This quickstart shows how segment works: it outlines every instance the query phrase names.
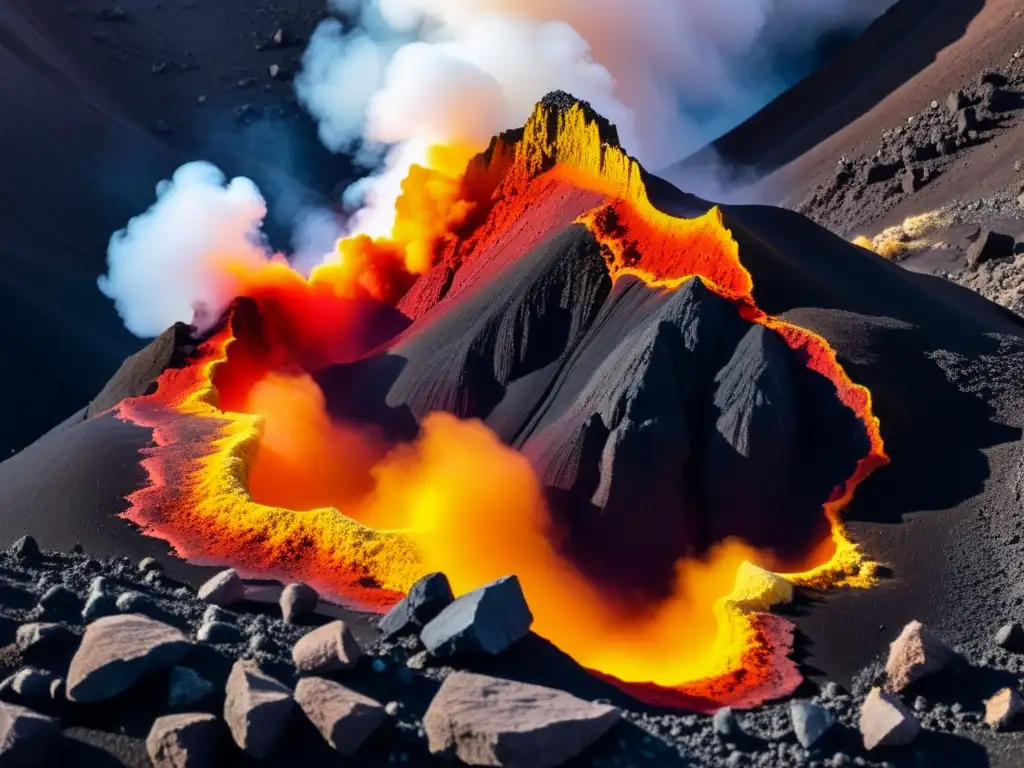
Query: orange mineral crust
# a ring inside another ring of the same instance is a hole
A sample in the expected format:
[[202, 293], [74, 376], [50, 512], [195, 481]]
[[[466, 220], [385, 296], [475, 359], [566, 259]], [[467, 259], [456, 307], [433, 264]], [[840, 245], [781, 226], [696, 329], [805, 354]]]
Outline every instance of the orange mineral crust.
[[[694, 219], [673, 218], [651, 205], [641, 167], [618, 146], [615, 130], [584, 105], [544, 101], [522, 130], [504, 134], [465, 165], [466, 150], [437, 151], [436, 168], [411, 170], [390, 239], [341, 241], [332, 262], [303, 279], [281, 261], [256, 274], [232, 275], [250, 300], [237, 303], [184, 369], [164, 373], [154, 394], [121, 403], [120, 417], [153, 429], [155, 447], [143, 458], [151, 483], [130, 497], [129, 518], [191, 560], [235, 565], [245, 571], [300, 578], [356, 605], [384, 609], [426, 572], [444, 570], [458, 594], [513, 571], [519, 576], [536, 619], [533, 629], [588, 668], [646, 702], [709, 711], [724, 705], [746, 707], [793, 692], [802, 678], [791, 659], [793, 626], [766, 611], [788, 598], [793, 586], [869, 586], [873, 568], [846, 534], [840, 516], [860, 482], [887, 459], [868, 390], [849, 379], [825, 338], [765, 314], [754, 302], [752, 279], [717, 207]], [[613, 599], [587, 580], [561, 553], [539, 482], [526, 458], [501, 443], [482, 423], [433, 412], [420, 422], [420, 436], [410, 444], [390, 444], [371, 427], [332, 419], [312, 375], [325, 365], [383, 354], [510, 267], [533, 247], [570, 226], [586, 227], [600, 246], [612, 281], [630, 274], [657, 291], [671, 291], [695, 278], [732, 303], [741, 317], [777, 333], [806, 366], [832, 383], [837, 398], [863, 425], [869, 449], [822, 506], [832, 535], [803, 557], [785, 562], [731, 538], [697, 559], [679, 561], [671, 594], [653, 603]], [[397, 305], [407, 324], [378, 339], [383, 301]]]

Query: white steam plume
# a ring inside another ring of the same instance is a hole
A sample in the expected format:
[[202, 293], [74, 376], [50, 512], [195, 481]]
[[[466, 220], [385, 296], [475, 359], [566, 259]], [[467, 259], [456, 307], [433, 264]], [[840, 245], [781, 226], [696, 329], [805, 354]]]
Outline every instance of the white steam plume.
[[260, 229], [267, 212], [265, 201], [253, 182], [244, 178], [227, 179], [221, 171], [209, 163], [195, 162], [180, 167], [171, 179], [160, 182], [156, 189], [157, 200], [148, 211], [130, 220], [126, 227], [113, 235], [108, 248], [108, 274], [99, 278], [100, 291], [113, 300], [128, 330], [140, 338], [155, 337], [177, 322], [192, 322], [196, 306], [203, 306], [215, 320], [235, 296], [230, 281], [225, 281], [225, 265], [254, 268], [271, 258]]
[[399, 183], [410, 162], [422, 161], [427, 144], [461, 142], [482, 146], [495, 132], [524, 123], [535, 103], [547, 92], [559, 88], [587, 101], [618, 127], [625, 147], [653, 170], [674, 162], [748, 115], [784, 86], [769, 66], [772, 53], [783, 46], [808, 52], [823, 33], [862, 25], [892, 4], [889, 0], [525, 0], [331, 0], [334, 10], [361, 8], [360, 24], [346, 35], [337, 21], [325, 21], [311, 39], [296, 86], [301, 101], [319, 122], [321, 139], [334, 150], [349, 150], [362, 143], [394, 146], [380, 180], [360, 186], [367, 208], [355, 222], [360, 231], [386, 235]]

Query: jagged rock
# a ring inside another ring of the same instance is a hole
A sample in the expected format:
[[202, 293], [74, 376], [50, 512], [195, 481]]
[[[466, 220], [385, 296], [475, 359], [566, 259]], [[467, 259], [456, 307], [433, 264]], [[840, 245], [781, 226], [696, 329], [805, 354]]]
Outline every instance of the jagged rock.
[[1013, 723], [1024, 711], [1024, 700], [1018, 692], [1010, 688], [1003, 688], [985, 702], [986, 711], [985, 716], [985, 724], [997, 729], [1004, 729], [1010, 727]]
[[886, 667], [887, 689], [898, 692], [921, 679], [940, 671], [955, 657], [955, 652], [942, 640], [918, 621], [912, 621], [906, 625], [898, 637], [891, 645]]
[[219, 723], [214, 715], [203, 713], [190, 713], [162, 716], [154, 722], [146, 740], [147, 751], [154, 768], [213, 768], [217, 765], [218, 750]]
[[56, 675], [44, 670], [28, 667], [20, 670], [10, 677], [9, 687], [18, 695], [28, 700], [37, 701], [51, 699], [54, 682], [61, 680]]
[[82, 608], [82, 603], [78, 595], [73, 590], [61, 584], [50, 587], [40, 598], [39, 603], [44, 617], [62, 617], [78, 613]]
[[17, 559], [23, 562], [37, 562], [41, 557], [41, 552], [37, 542], [32, 536], [23, 536], [11, 545], [8, 552]]
[[386, 714], [381, 704], [338, 683], [316, 677], [304, 677], [297, 683], [294, 696], [296, 701], [306, 715], [333, 748], [345, 756], [353, 755], [370, 735], [374, 733], [385, 720]]
[[539, 686], [463, 672], [455, 672], [446, 679], [428, 708], [423, 723], [431, 754], [457, 759], [471, 765], [502, 766], [506, 768], [547, 768], [558, 765], [578, 755], [599, 739], [620, 720], [620, 711], [612, 706], [588, 702], [564, 692]]
[[154, 558], [150, 557], [147, 557], [140, 561], [138, 566], [138, 570], [143, 573], [156, 572], [163, 572], [164, 568], [162, 564]]
[[293, 623], [295, 619], [311, 613], [316, 610], [320, 597], [318, 592], [307, 584], [301, 583], [294, 583], [286, 586], [282, 592], [279, 601], [285, 623]]
[[815, 703], [803, 700], [792, 700], [790, 706], [790, 714], [794, 733], [799, 743], [806, 749], [812, 749], [821, 739], [836, 723], [836, 719], [833, 713], [826, 708]]
[[292, 657], [298, 671], [303, 674], [317, 674], [343, 670], [353, 667], [363, 655], [363, 650], [346, 624], [339, 620], [313, 630], [302, 637], [293, 648]]
[[204, 583], [198, 590], [198, 596], [200, 600], [215, 605], [224, 607], [245, 601], [245, 586], [243, 581], [233, 569], [228, 569], [219, 573]]
[[979, 237], [967, 250], [966, 260], [969, 268], [975, 269], [982, 264], [993, 259], [1008, 258], [1012, 257], [1015, 245], [1015, 241], [1012, 236], [999, 233], [986, 229]]
[[115, 697], [155, 670], [176, 664], [188, 651], [191, 643], [179, 630], [154, 620], [132, 614], [100, 618], [87, 627], [78, 651], [73, 658], [67, 676], [67, 699], [81, 703], [104, 700]]
[[947, 95], [946, 106], [951, 116], [957, 116], [961, 110], [965, 108], [969, 103], [963, 91], [959, 89]]
[[957, 118], [957, 134], [962, 137], [968, 137], [971, 132], [977, 130], [978, 122], [976, 113], [974, 107], [967, 107], [958, 111]]
[[74, 633], [63, 625], [54, 623], [31, 622], [20, 626], [16, 633], [16, 646], [23, 652], [38, 648], [43, 648], [68, 644], [76, 639]]
[[247, 754], [257, 759], [263, 759], [270, 755], [282, 736], [292, 712], [294, 702], [290, 690], [278, 681], [261, 671], [256, 662], [251, 660], [238, 660], [233, 666], [227, 683], [224, 710], [224, 718], [237, 745]]
[[0, 701], [0, 766], [26, 766], [41, 764], [61, 737], [60, 725], [55, 719], [41, 715], [29, 709]]
[[528, 634], [533, 619], [517, 576], [507, 576], [458, 598], [425, 626], [421, 634], [421, 640], [432, 655], [445, 657], [461, 654], [481, 654], [497, 655]]
[[712, 724], [713, 730], [715, 734], [724, 740], [733, 742], [738, 741], [744, 738], [745, 734], [735, 714], [734, 710], [730, 707], [723, 707], [718, 710], [713, 717]]
[[1024, 653], [1024, 629], [1017, 622], [1010, 622], [999, 629], [994, 638], [995, 644], [999, 647], [1012, 653]]
[[215, 691], [215, 685], [190, 668], [178, 666], [171, 669], [169, 681], [168, 706], [177, 707], [189, 706], [205, 699]]
[[204, 642], [214, 644], [230, 644], [242, 642], [244, 635], [235, 625], [216, 621], [212, 622], [204, 623], [197, 632], [197, 638], [200, 642]]
[[423, 627], [455, 600], [447, 577], [442, 573], [431, 573], [421, 578], [412, 586], [407, 595], [388, 612], [379, 623], [379, 628], [384, 638], [390, 638], [412, 633]]
[[898, 696], [876, 687], [871, 689], [861, 708], [859, 720], [859, 728], [862, 735], [864, 747], [869, 751], [879, 747], [888, 747], [903, 746], [912, 742], [920, 732], [920, 725]]

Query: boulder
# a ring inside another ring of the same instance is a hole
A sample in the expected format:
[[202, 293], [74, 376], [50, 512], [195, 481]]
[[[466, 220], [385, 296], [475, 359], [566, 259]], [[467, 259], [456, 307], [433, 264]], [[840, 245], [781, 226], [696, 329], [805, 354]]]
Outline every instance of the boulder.
[[168, 703], [169, 707], [178, 707], [189, 706], [203, 700], [214, 693], [215, 685], [190, 668], [178, 666], [171, 669], [169, 681]]
[[891, 645], [886, 667], [887, 685], [888, 690], [899, 692], [921, 679], [941, 671], [955, 656], [955, 652], [942, 640], [918, 621], [912, 621], [906, 625], [898, 637]]
[[82, 608], [82, 601], [75, 592], [63, 584], [51, 586], [40, 598], [39, 603], [44, 617], [66, 617], [80, 612]]
[[214, 768], [217, 764], [220, 726], [215, 716], [207, 713], [191, 713], [162, 716], [154, 722], [146, 740], [147, 751], [154, 768]]
[[833, 713], [825, 707], [806, 700], [792, 700], [790, 706], [790, 714], [794, 733], [799, 743], [806, 749], [812, 749], [836, 723], [836, 719]]
[[81, 614], [83, 619], [86, 623], [90, 623], [104, 617], [115, 615], [119, 612], [117, 606], [115, 597], [108, 593], [96, 591], [92, 591], [88, 596]]
[[975, 269], [983, 263], [995, 259], [1012, 257], [1015, 245], [1015, 241], [1012, 236], [999, 233], [989, 230], [985, 230], [980, 235], [977, 240], [968, 247], [966, 260], [969, 268]]
[[418, 580], [409, 591], [407, 595], [384, 616], [379, 625], [380, 630], [385, 639], [412, 633], [419, 630], [434, 618], [455, 600], [447, 577], [442, 573], [431, 573]]
[[919, 723], [898, 696], [875, 687], [869, 693], [860, 710], [859, 727], [865, 749], [870, 750], [880, 747], [891, 747], [907, 745], [915, 739], [921, 730]]
[[609, 705], [588, 702], [564, 692], [539, 686], [457, 671], [445, 680], [427, 710], [423, 724], [431, 753], [473, 765], [513, 768], [548, 768], [559, 765], [578, 755], [598, 740], [620, 720], [620, 711]]
[[719, 737], [727, 741], [737, 742], [745, 737], [745, 733], [742, 728], [734, 711], [731, 707], [722, 707], [714, 715], [712, 721], [713, 732]]
[[354, 754], [366, 740], [382, 725], [386, 718], [384, 707], [375, 700], [351, 690], [338, 683], [317, 677], [304, 677], [297, 683], [294, 696], [296, 701], [307, 717], [317, 728], [329, 744], [342, 755], [349, 756]]
[[286, 586], [281, 594], [279, 602], [282, 612], [283, 620], [287, 623], [292, 623], [298, 618], [311, 613], [316, 610], [320, 598], [318, 592], [307, 584], [301, 583], [294, 583]]
[[1005, 729], [1010, 727], [1024, 711], [1024, 700], [1018, 692], [1010, 688], [1003, 688], [985, 702], [985, 723], [996, 729]]
[[215, 621], [204, 623], [197, 632], [197, 638], [200, 642], [204, 642], [214, 644], [231, 644], [243, 642], [244, 636], [241, 630], [235, 626], [224, 622]]
[[995, 644], [999, 647], [1012, 653], [1024, 653], [1024, 628], [1019, 624], [1015, 622], [1010, 622], [999, 629], [994, 638]]
[[41, 715], [29, 709], [0, 701], [0, 766], [25, 766], [41, 764], [61, 737], [60, 725], [55, 719]]
[[463, 654], [480, 654], [497, 655], [528, 634], [533, 618], [516, 576], [507, 576], [458, 598], [427, 624], [421, 633], [421, 640], [433, 656], [446, 657]]
[[117, 597], [115, 604], [119, 612], [136, 614], [159, 620], [165, 615], [159, 605], [150, 597], [142, 593], [134, 591], [127, 591]]
[[19, 650], [24, 653], [32, 650], [49, 648], [69, 645], [78, 639], [73, 632], [61, 624], [51, 623], [33, 622], [19, 626], [16, 635], [16, 644]]
[[344, 670], [353, 667], [363, 655], [363, 651], [351, 631], [343, 621], [338, 620], [318, 628], [304, 635], [294, 646], [292, 656], [298, 671], [305, 674], [318, 674]]
[[32, 536], [23, 536], [11, 545], [8, 551], [13, 557], [20, 561], [30, 563], [37, 562], [41, 557], [41, 552], [37, 542]]
[[67, 699], [81, 703], [105, 700], [115, 697], [155, 670], [175, 665], [188, 651], [192, 643], [178, 630], [165, 624], [140, 616], [131, 614], [100, 618], [87, 627], [80, 646], [71, 662], [67, 677]]
[[224, 718], [235, 742], [243, 752], [257, 759], [263, 759], [269, 756], [278, 743], [286, 728], [294, 706], [294, 702], [290, 690], [280, 682], [261, 671], [256, 662], [251, 660], [238, 660], [233, 666], [227, 682], [224, 709]]
[[233, 569], [227, 569], [212, 577], [201, 586], [198, 591], [198, 597], [205, 602], [219, 606], [227, 606], [241, 602], [245, 600], [245, 586], [243, 581]]

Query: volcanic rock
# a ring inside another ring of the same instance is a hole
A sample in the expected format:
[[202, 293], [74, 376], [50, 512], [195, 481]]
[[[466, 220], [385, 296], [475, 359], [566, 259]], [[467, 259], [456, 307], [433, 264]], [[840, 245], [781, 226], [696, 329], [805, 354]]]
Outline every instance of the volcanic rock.
[[134, 591], [127, 591], [117, 597], [115, 604], [119, 612], [137, 614], [160, 621], [165, 615], [159, 605], [151, 598], [144, 594]]
[[296, 701], [306, 715], [333, 748], [343, 755], [349, 756], [355, 753], [367, 738], [377, 730], [386, 718], [384, 707], [375, 700], [351, 690], [338, 683], [316, 677], [304, 677], [297, 683], [294, 696]]
[[47, 671], [28, 667], [19, 671], [9, 678], [9, 688], [24, 699], [36, 701], [51, 699], [54, 683], [61, 679]]
[[947, 95], [946, 106], [951, 116], [957, 116], [960, 111], [966, 107], [969, 103], [965, 94], [961, 88]]
[[286, 586], [281, 594], [279, 602], [285, 623], [292, 623], [298, 618], [315, 611], [320, 599], [318, 592], [307, 584], [301, 583], [294, 583]]
[[214, 692], [215, 686], [189, 667], [178, 666], [171, 669], [169, 680], [168, 705], [172, 707], [189, 706], [203, 700]]
[[305, 634], [294, 646], [292, 656], [296, 667], [300, 674], [317, 674], [345, 670], [355, 665], [363, 657], [363, 650], [346, 624], [339, 619]]
[[859, 726], [865, 749], [872, 750], [879, 747], [903, 746], [912, 742], [920, 731], [920, 725], [898, 696], [876, 687], [871, 689], [861, 708], [859, 722]]
[[8, 551], [17, 559], [21, 561], [30, 563], [38, 561], [41, 557], [41, 553], [38, 545], [35, 539], [31, 536], [23, 536], [12, 544]]
[[576, 756], [603, 736], [620, 718], [620, 711], [612, 706], [588, 702], [561, 691], [523, 683], [457, 671], [446, 679], [428, 708], [423, 723], [431, 754], [457, 759], [471, 765], [501, 766], [505, 768], [546, 768], [559, 765]]
[[463, 654], [481, 654], [498, 655], [529, 632], [533, 619], [518, 579], [515, 575], [504, 577], [458, 598], [425, 626], [420, 637], [429, 652], [435, 656], [446, 657]]
[[33, 622], [19, 626], [16, 635], [16, 644], [20, 651], [26, 652], [36, 648], [40, 649], [69, 644], [77, 639], [74, 633], [61, 624]]
[[969, 268], [975, 269], [982, 264], [991, 260], [1012, 257], [1015, 245], [1014, 237], [989, 230], [984, 230], [979, 237], [967, 250], [967, 264]]
[[245, 584], [234, 569], [228, 569], [219, 573], [204, 583], [198, 590], [198, 597], [205, 602], [219, 606], [229, 606], [245, 600]]
[[264, 759], [274, 750], [286, 727], [294, 706], [292, 695], [288, 688], [262, 671], [254, 660], [238, 660], [233, 666], [227, 682], [224, 710], [224, 718], [237, 745], [247, 754], [257, 759]]
[[1024, 711], [1024, 700], [1018, 692], [1010, 688], [1003, 688], [985, 702], [986, 711], [985, 716], [985, 723], [996, 729], [1004, 729], [1010, 727], [1013, 723]]
[[888, 690], [899, 692], [921, 679], [941, 671], [955, 657], [955, 652], [942, 640], [918, 621], [913, 621], [906, 625], [899, 636], [891, 645], [886, 667]]
[[154, 768], [212, 768], [217, 765], [219, 724], [215, 716], [205, 713], [167, 715], [159, 718], [153, 724], [146, 740], [147, 751]]
[[116, 602], [116, 598], [112, 595], [107, 593], [93, 590], [88, 596], [82, 611], [82, 617], [85, 622], [89, 623], [101, 618], [114, 615], [118, 613], [118, 608]]
[[908, 194], [914, 193], [922, 186], [924, 179], [923, 170], [919, 168], [907, 168], [901, 175], [901, 186], [903, 191]]
[[104, 700], [115, 697], [155, 670], [175, 664], [187, 653], [191, 643], [179, 630], [148, 618], [130, 614], [101, 618], [87, 627], [78, 651], [72, 660], [67, 677], [67, 699], [80, 703]]
[[40, 598], [39, 603], [44, 617], [64, 617], [80, 612], [82, 605], [81, 600], [73, 590], [63, 585], [55, 585], [47, 590]]
[[806, 749], [810, 749], [819, 742], [824, 735], [836, 724], [836, 716], [828, 709], [815, 703], [803, 700], [793, 700], [790, 704], [790, 715], [794, 732], [799, 743]]
[[52, 718], [41, 715], [29, 709], [0, 701], [0, 766], [22, 766], [35, 765], [42, 762], [61, 737], [61, 730], [58, 722]]
[[1019, 624], [1015, 622], [1010, 622], [999, 629], [995, 636], [994, 641], [997, 646], [1012, 653], [1024, 653], [1024, 628]]
[[978, 126], [978, 120], [974, 107], [968, 107], [958, 111], [956, 129], [959, 136], [964, 137], [969, 136], [970, 132], [976, 130]]
[[141, 573], [158, 572], [163, 572], [164, 568], [162, 564], [159, 561], [152, 557], [146, 557], [139, 562], [138, 569]]
[[443, 573], [432, 573], [421, 578], [410, 589], [407, 595], [388, 612], [378, 624], [383, 637], [390, 638], [405, 634], [409, 634], [423, 627], [453, 602], [454, 598], [448, 579]]
[[215, 621], [204, 623], [199, 629], [196, 636], [198, 641], [214, 644], [231, 644], [241, 642], [244, 637], [243, 633], [235, 626], [224, 622]]
[[730, 707], [722, 707], [713, 715], [712, 724], [713, 730], [716, 735], [727, 741], [733, 742], [737, 742], [746, 736], [735, 714], [734, 710]]

